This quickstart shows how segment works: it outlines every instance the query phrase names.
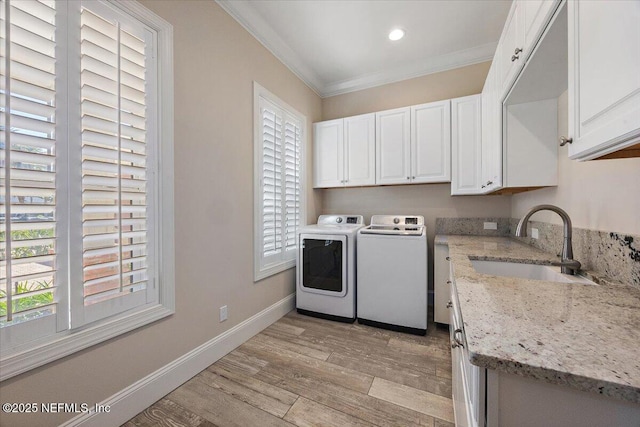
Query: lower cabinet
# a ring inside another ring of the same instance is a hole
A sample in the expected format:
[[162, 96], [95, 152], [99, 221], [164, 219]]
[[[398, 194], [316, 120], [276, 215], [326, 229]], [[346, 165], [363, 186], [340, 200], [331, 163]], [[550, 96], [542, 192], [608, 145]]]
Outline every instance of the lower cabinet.
[[571, 427], [596, 426], [637, 427], [640, 419], [640, 404], [633, 403], [601, 396], [593, 392], [585, 392], [564, 386], [552, 384], [543, 381], [478, 367], [471, 363], [453, 272], [453, 265], [451, 265], [450, 299], [452, 303], [449, 309], [452, 368], [452, 393], [455, 421], [457, 427], [497, 427], [501, 426], [536, 427]]
[[450, 295], [449, 276], [449, 263], [448, 258], [449, 250], [447, 245], [443, 244], [434, 244], [434, 321], [443, 324], [450, 324], [449, 315], [450, 317], [449, 308]]

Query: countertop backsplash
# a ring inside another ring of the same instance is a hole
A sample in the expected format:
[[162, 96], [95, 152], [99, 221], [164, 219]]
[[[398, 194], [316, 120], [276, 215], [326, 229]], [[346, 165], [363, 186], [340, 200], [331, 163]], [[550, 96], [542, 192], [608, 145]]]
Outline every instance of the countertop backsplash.
[[[622, 233], [601, 231], [578, 228], [574, 227], [572, 237], [574, 258], [580, 262], [583, 270], [592, 271], [613, 282], [618, 282], [631, 285], [635, 287], [640, 287], [640, 236]], [[528, 227], [528, 236], [531, 236], [531, 228], [537, 228], [539, 235], [538, 240], [530, 237], [523, 238], [515, 237], [515, 232], [519, 219], [512, 218], [510, 224], [510, 236], [548, 252], [554, 253], [559, 256], [562, 250], [563, 238], [563, 225], [534, 221], [530, 221]]]
[[[574, 227], [572, 237], [574, 258], [582, 264], [582, 269], [593, 273], [598, 277], [604, 278], [610, 282], [627, 284], [640, 288], [640, 236], [621, 233], [592, 230]], [[519, 218], [436, 218], [436, 235], [510, 236], [542, 250], [560, 256], [563, 242], [563, 234], [562, 225], [535, 221], [529, 221], [527, 236], [531, 236], [531, 228], [538, 228], [539, 239], [514, 237]], [[484, 230], [484, 222], [497, 222], [497, 230]]]
[[[467, 235], [490, 236], [502, 237], [509, 236], [511, 218], [436, 218], [436, 226], [435, 235]], [[484, 230], [484, 222], [493, 222], [497, 223], [497, 230]]]

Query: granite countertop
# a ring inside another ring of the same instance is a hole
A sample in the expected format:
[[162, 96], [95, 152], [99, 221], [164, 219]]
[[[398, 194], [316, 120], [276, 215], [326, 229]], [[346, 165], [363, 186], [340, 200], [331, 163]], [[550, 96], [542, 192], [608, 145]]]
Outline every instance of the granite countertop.
[[640, 404], [640, 289], [622, 284], [617, 285], [602, 281], [598, 286], [562, 283], [493, 276], [477, 273], [469, 259], [492, 260], [546, 264], [558, 258], [535, 248], [505, 237], [463, 236], [436, 236], [435, 244], [448, 244], [471, 363], [478, 366], [537, 379]]

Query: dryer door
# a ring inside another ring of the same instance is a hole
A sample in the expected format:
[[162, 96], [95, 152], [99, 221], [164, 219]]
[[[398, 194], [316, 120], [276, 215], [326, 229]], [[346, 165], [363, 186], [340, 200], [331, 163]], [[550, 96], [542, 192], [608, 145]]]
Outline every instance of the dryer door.
[[299, 291], [316, 293], [338, 297], [344, 297], [347, 292], [347, 235], [301, 234], [299, 238], [299, 250], [298, 287]]

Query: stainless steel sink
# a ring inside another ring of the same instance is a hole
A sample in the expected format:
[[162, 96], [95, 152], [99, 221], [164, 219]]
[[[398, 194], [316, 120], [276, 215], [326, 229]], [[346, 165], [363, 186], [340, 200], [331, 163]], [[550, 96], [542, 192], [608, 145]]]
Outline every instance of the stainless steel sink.
[[473, 267], [478, 273], [498, 276], [557, 282], [566, 283], [577, 283], [595, 285], [595, 283], [581, 276], [565, 274], [561, 273], [560, 267], [532, 264], [509, 262], [497, 261], [471, 260]]

